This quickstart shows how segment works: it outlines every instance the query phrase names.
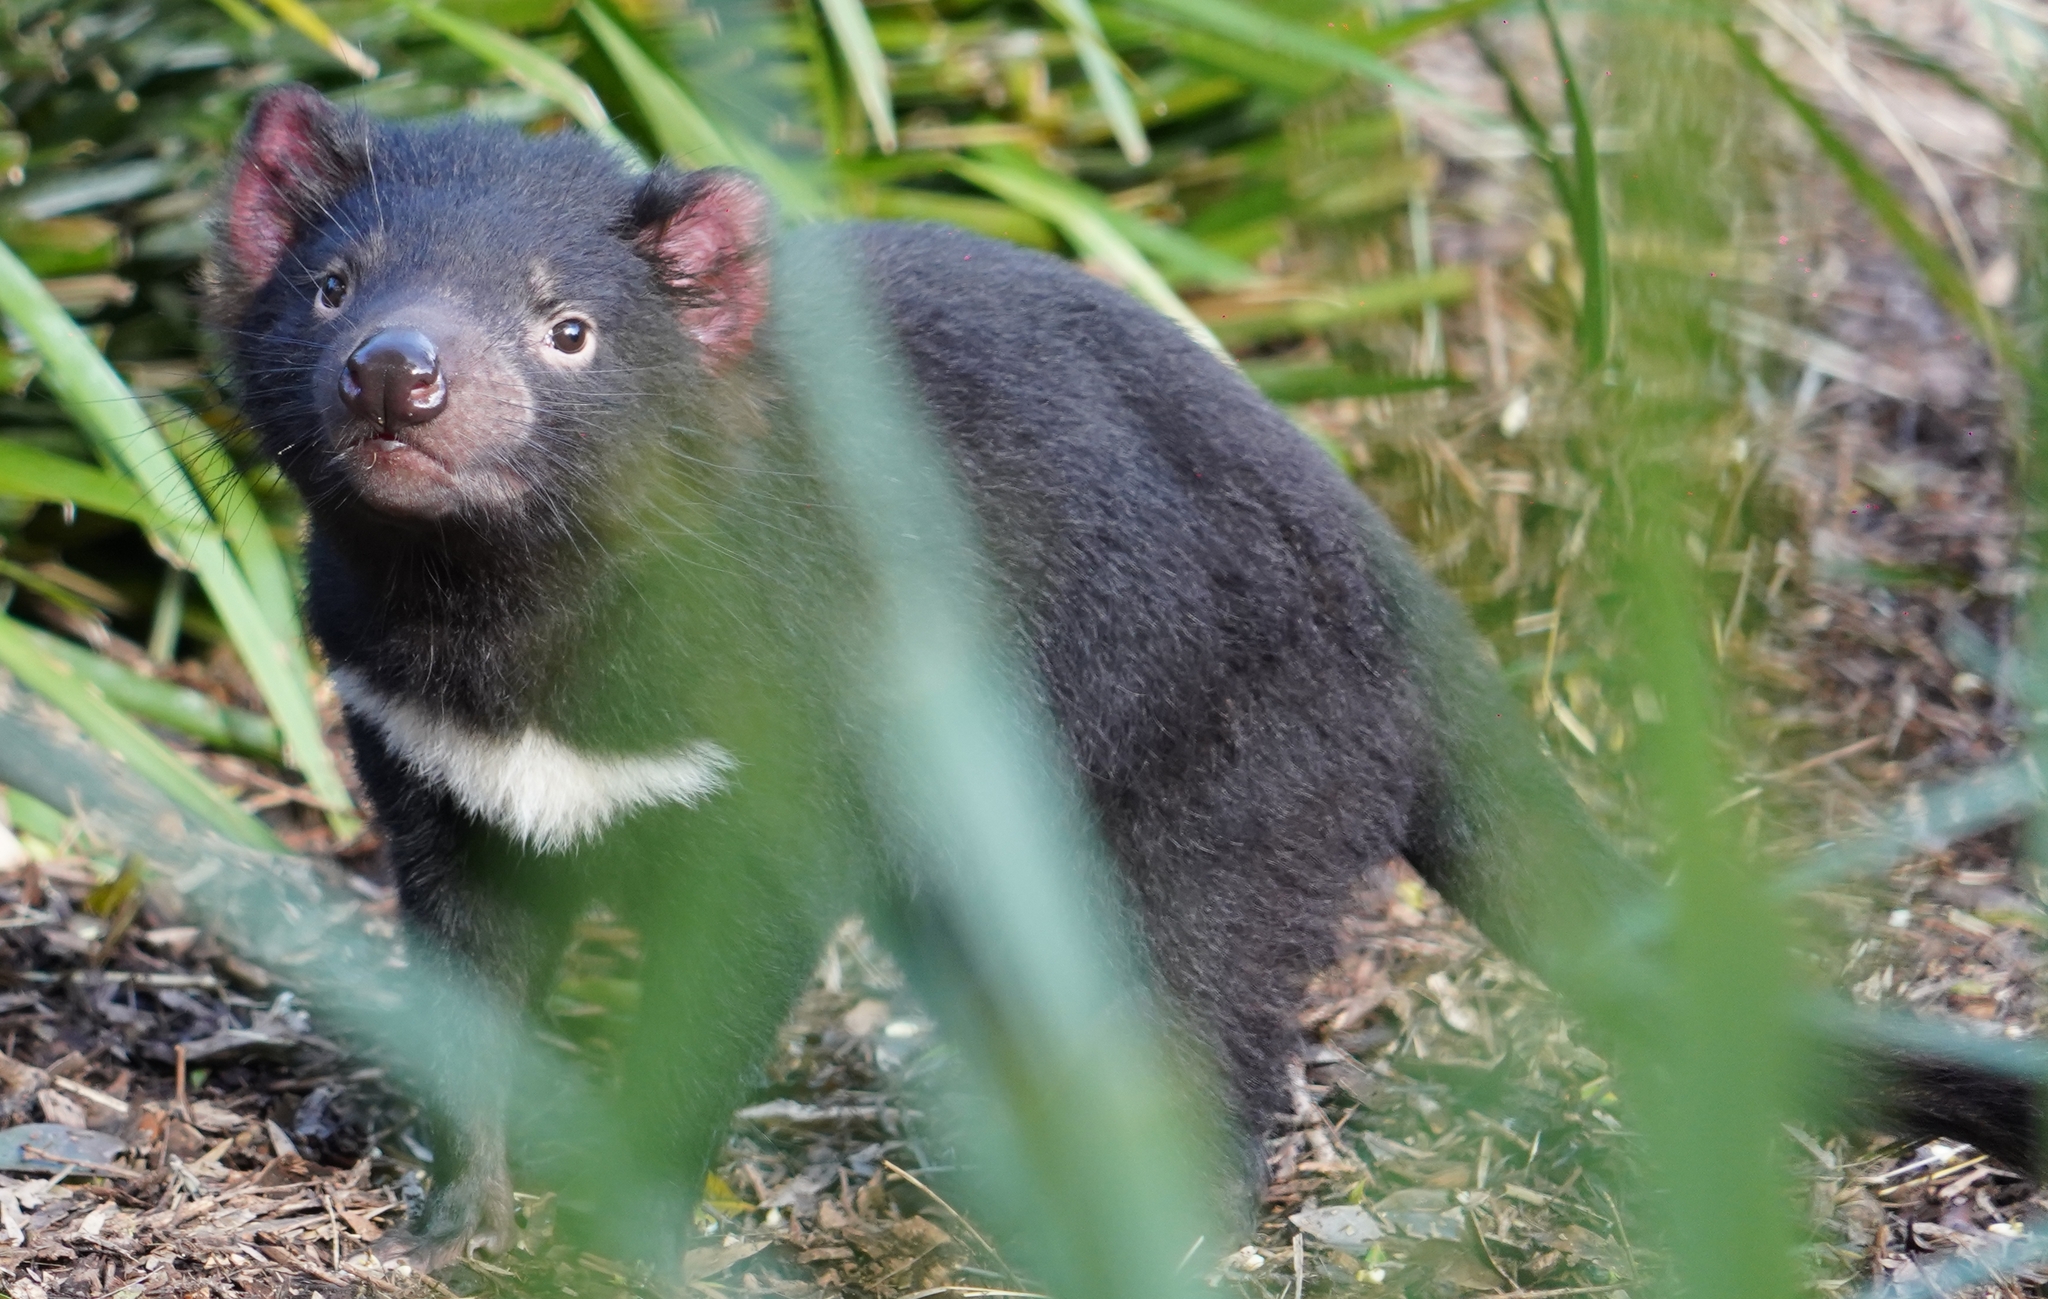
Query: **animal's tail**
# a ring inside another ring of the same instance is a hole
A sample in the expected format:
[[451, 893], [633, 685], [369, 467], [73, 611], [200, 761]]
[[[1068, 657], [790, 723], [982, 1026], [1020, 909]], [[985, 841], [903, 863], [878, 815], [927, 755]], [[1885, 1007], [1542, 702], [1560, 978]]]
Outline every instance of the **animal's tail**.
[[1376, 582], [1389, 601], [1431, 724], [1436, 760], [1424, 778], [1403, 845], [1404, 856], [1431, 884], [1510, 956], [1530, 967], [1590, 1014], [1626, 1010], [1620, 995], [1635, 996], [1615, 975], [1628, 917], [1652, 915], [1660, 888], [1650, 873], [1621, 855], [1597, 827], [1542, 746], [1523, 701], [1512, 697], [1460, 604], [1422, 570], [1411, 549], [1379, 511], [1368, 503], [1361, 512]]
[[[1422, 876], [1505, 952], [1540, 975], [1587, 1016], [1596, 1033], [1615, 1033], [1658, 1023], [1661, 1004], [1660, 885], [1646, 870], [1621, 855], [1593, 821], [1542, 747], [1524, 703], [1510, 694], [1461, 606], [1422, 570], [1407, 544], [1375, 508], [1364, 507], [1364, 525], [1379, 584], [1393, 606], [1435, 735], [1437, 759], [1412, 813], [1403, 853]], [[1963, 1063], [1869, 1045], [1814, 1026], [1805, 1049], [1813, 1093], [1809, 1118], [1847, 1120], [1904, 1137], [1962, 1139], [2017, 1169], [2041, 1168], [2039, 1099], [2032, 1083]]]

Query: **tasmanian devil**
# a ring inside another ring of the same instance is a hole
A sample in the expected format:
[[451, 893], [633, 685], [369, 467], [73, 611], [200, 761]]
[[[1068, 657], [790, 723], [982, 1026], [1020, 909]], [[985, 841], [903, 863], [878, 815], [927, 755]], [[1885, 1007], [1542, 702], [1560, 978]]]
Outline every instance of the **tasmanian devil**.
[[[863, 769], [842, 644], [859, 624], [865, 585], [795, 403], [777, 314], [798, 298], [784, 252], [824, 241], [853, 261], [982, 534], [989, 570], [1166, 990], [1217, 1058], [1237, 1125], [1254, 1136], [1282, 1109], [1296, 1006], [1361, 871], [1400, 854], [1504, 948], [1588, 1003], [1627, 997], [1582, 960], [1603, 918], [1645, 886], [1586, 823], [1454, 606], [1338, 470], [1237, 374], [1163, 317], [1059, 260], [935, 226], [864, 224], [773, 234], [769, 204], [750, 178], [727, 169], [637, 174], [595, 141], [471, 122], [383, 125], [287, 87], [257, 101], [227, 181], [206, 291], [243, 413], [306, 499], [309, 616], [342, 697], [356, 758], [416, 941], [439, 945], [514, 1006], [543, 989], [577, 910], [596, 889], [623, 890], [647, 942], [647, 979], [692, 989], [640, 1066], [665, 1088], [644, 1126], [683, 1187], [694, 1182], [830, 926], [853, 908], [887, 907], [893, 870]], [[428, 1261], [505, 1243], [513, 1218], [500, 1097], [483, 1096], [435, 1126], [436, 1187], [416, 1231]], [[1956, 1101], [1950, 1075], [1923, 1074], [1903, 1119], [2024, 1148], [2019, 1094]]]

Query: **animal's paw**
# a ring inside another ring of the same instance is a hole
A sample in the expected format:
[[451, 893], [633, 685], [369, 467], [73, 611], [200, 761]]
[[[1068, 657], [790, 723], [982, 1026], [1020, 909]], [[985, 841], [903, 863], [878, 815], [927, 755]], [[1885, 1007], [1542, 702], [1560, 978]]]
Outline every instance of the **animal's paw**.
[[500, 1254], [509, 1250], [519, 1239], [510, 1177], [501, 1165], [494, 1169], [468, 1171], [431, 1193], [416, 1222], [403, 1229], [390, 1231], [376, 1243], [376, 1255], [389, 1263], [403, 1259], [416, 1271], [432, 1273], [473, 1254]]

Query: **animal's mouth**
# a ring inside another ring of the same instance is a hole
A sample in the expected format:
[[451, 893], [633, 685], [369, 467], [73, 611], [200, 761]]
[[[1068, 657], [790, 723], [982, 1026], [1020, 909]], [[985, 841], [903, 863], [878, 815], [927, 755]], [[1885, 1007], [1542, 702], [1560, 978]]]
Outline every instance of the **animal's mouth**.
[[446, 427], [427, 432], [417, 427], [375, 425], [365, 421], [344, 434], [338, 457], [357, 495], [367, 506], [396, 518], [433, 519], [473, 509], [500, 507], [523, 498], [529, 489], [523, 479], [497, 456], [465, 445], [459, 437], [450, 441]]
[[401, 451], [412, 452], [432, 460], [441, 460], [432, 448], [433, 437], [424, 435], [418, 430], [400, 425], [383, 425], [365, 421], [350, 421], [350, 426], [341, 430], [337, 441], [344, 456], [366, 460]]
[[342, 449], [342, 458], [358, 493], [370, 505], [386, 513], [414, 517], [444, 514], [461, 495], [458, 475], [440, 457], [419, 442], [408, 442], [398, 435], [401, 430], [371, 426], [360, 430]]

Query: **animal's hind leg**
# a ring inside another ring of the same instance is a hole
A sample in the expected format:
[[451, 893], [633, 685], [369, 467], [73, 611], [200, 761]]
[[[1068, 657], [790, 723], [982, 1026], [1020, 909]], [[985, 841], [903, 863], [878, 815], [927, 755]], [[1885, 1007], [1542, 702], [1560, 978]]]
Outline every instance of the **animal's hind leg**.
[[[1011, 1262], [1057, 1275], [1085, 1250], [1089, 1231], [1117, 1216], [1091, 1197], [1120, 1195], [1096, 1161], [1117, 1144], [1130, 1109], [1121, 1053], [1090, 1047], [1090, 1038], [1113, 1030], [1119, 1045], [1163, 1052], [1163, 1069], [1147, 1079], [1149, 1097], [1176, 1117], [1172, 1139], [1152, 1145], [1171, 1185], [1191, 1192], [1187, 1240], [1221, 1241], [1249, 1223], [1243, 1210], [1256, 1170], [1230, 1132], [1231, 1099], [1205, 1032], [1196, 1028], [1171, 998], [1121, 984], [1101, 1012], [1073, 1008], [1057, 1023], [1044, 1019], [1037, 990], [998, 984], [1000, 976], [977, 949], [989, 939], [968, 929], [929, 889], [905, 889], [871, 904], [866, 914], [877, 937], [902, 965], [914, 992], [934, 1015], [957, 1063], [924, 1081], [926, 1109], [950, 1115], [935, 1136], [960, 1142], [964, 1159], [1002, 1174], [996, 1184], [968, 1182], [961, 1204], [1001, 1242]], [[1141, 1015], [1144, 1023], [1152, 1042], [1133, 1042], [1129, 1025]], [[1161, 1266], [1172, 1268], [1184, 1244]]]
[[1294, 1104], [1289, 1085], [1289, 1066], [1305, 1046], [1298, 1015], [1308, 979], [1333, 956], [1332, 934], [1337, 910], [1308, 900], [1259, 922], [1239, 913], [1219, 916], [1217, 908], [1190, 894], [1167, 911], [1148, 914], [1156, 969], [1193, 1031], [1211, 1046], [1223, 1076], [1246, 1170], [1240, 1190], [1252, 1198], [1265, 1189], [1268, 1173], [1264, 1139], [1293, 1117]]

